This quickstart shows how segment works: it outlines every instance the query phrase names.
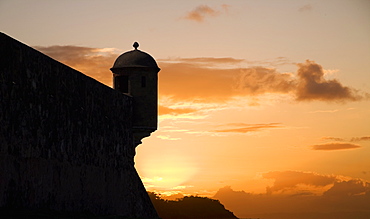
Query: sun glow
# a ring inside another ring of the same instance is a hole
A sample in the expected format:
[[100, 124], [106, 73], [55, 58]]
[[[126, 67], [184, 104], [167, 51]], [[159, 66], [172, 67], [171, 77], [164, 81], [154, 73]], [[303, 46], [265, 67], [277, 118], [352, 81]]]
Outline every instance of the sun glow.
[[143, 182], [146, 188], [152, 190], [167, 190], [176, 189], [183, 186], [189, 180], [197, 173], [197, 169], [189, 159], [179, 154], [171, 154], [166, 152], [166, 155], [159, 157], [149, 157], [146, 159], [141, 161], [141, 169], [140, 173]]

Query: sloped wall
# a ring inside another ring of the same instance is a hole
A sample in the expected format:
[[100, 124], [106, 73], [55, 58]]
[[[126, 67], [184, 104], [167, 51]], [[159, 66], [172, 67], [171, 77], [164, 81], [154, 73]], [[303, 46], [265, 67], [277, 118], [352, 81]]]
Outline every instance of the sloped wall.
[[5, 35], [0, 33], [0, 196], [0, 207], [6, 208], [49, 209], [64, 211], [85, 211], [103, 215], [118, 215], [133, 217], [153, 218], [157, 216], [134, 166], [135, 147], [133, 143], [132, 126], [132, 99], [80, 73]]

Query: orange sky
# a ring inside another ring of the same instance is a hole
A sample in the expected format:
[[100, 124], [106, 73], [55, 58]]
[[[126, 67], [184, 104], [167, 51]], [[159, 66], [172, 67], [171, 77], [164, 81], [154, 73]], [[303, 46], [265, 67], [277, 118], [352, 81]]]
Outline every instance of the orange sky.
[[[234, 67], [244, 61], [230, 58], [193, 58], [191, 59], [159, 59], [160, 72], [159, 91], [159, 129], [143, 142], [137, 149], [136, 166], [147, 189], [160, 193], [165, 197], [174, 198], [184, 195], [195, 194], [218, 198], [231, 210], [241, 217], [269, 217], [279, 209], [284, 212], [290, 212], [293, 219], [300, 208], [304, 212], [306, 206], [313, 206], [313, 210], [320, 213], [335, 210], [336, 206], [351, 204], [347, 211], [361, 211], [365, 209], [370, 200], [369, 141], [369, 93], [347, 86], [338, 79], [329, 74], [334, 70], [326, 69], [315, 61], [307, 60], [301, 63], [288, 63], [296, 68], [295, 72], [280, 73], [276, 68], [266, 67]], [[107, 70], [118, 55], [109, 50], [105, 51], [92, 48], [66, 47], [34, 47], [60, 61], [78, 69], [110, 86], [112, 78]], [[244, 208], [249, 204], [254, 208]], [[274, 214], [273, 218], [280, 218]]]
[[131, 49], [133, 41], [139, 41], [141, 50], [149, 53], [156, 59], [161, 70], [159, 74], [159, 129], [138, 146], [135, 165], [147, 189], [160, 193], [169, 199], [191, 194], [196, 194], [217, 198], [230, 210], [240, 217], [281, 218], [338, 218], [361, 218], [362, 213], [369, 217], [370, 195], [370, 33], [370, 1], [355, 0], [321, 1], [312, 0], [252, 1], [194, 1], [138, 1], [127, 3], [113, 0], [101, 1], [65, 1], [61, 3], [38, 0], [22, 1], [0, 1], [0, 30], [13, 37], [109, 86], [113, 83], [110, 68], [119, 54]]

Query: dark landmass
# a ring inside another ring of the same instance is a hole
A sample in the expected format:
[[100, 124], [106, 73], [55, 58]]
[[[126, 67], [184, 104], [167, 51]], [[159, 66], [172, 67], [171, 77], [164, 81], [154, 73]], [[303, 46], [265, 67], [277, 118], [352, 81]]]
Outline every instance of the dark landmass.
[[237, 219], [237, 217], [230, 211], [225, 208], [218, 200], [212, 199], [206, 197], [190, 196], [186, 196], [175, 201], [165, 200], [160, 198], [160, 196], [152, 192], [148, 192], [150, 198], [160, 218], [165, 219], [209, 219]]

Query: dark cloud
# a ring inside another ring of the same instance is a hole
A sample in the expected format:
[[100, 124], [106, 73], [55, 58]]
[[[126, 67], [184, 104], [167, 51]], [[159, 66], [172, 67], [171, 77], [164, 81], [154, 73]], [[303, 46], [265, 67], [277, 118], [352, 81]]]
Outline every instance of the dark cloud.
[[228, 126], [241, 126], [241, 128], [234, 128], [224, 129], [214, 130], [214, 132], [227, 132], [240, 133], [244, 133], [260, 131], [268, 129], [280, 128], [284, 127], [279, 123], [275, 123], [261, 124], [249, 124], [237, 123], [239, 124], [231, 123], [233, 124], [228, 124]]
[[339, 101], [352, 100], [350, 101], [360, 100], [361, 98], [356, 92], [356, 91], [348, 87], [344, 86], [336, 80], [326, 80], [324, 77], [324, 72], [322, 66], [315, 63], [315, 62], [308, 60], [305, 61], [307, 62], [298, 64], [299, 68], [297, 72], [298, 78], [298, 86], [296, 92], [296, 99], [299, 101], [315, 100], [330, 101]]
[[[189, 12], [187, 14], [184, 18], [190, 20], [192, 20], [198, 22], [203, 22], [206, 17], [213, 16], [217, 16], [221, 14], [221, 11], [214, 9], [206, 5], [199, 5], [201, 6], [197, 6], [196, 8]], [[229, 5], [222, 5], [223, 10], [227, 12], [229, 7]]]
[[341, 150], [354, 149], [362, 147], [359, 145], [349, 143], [341, 142], [334, 142], [332, 143], [328, 143], [316, 145], [311, 146], [313, 150], [324, 150], [328, 151], [335, 150]]
[[370, 141], [370, 136], [365, 136], [363, 137], [354, 137], [350, 140], [353, 142], [362, 141]]
[[295, 188], [297, 185], [302, 184], [314, 186], [325, 186], [334, 183], [336, 179], [336, 177], [332, 176], [321, 175], [319, 174], [307, 172], [291, 171], [277, 171], [273, 172], [270, 172], [263, 174], [263, 177], [267, 179], [273, 179], [275, 180], [273, 186], [268, 188], [269, 193], [276, 191], [279, 191], [291, 188]]

